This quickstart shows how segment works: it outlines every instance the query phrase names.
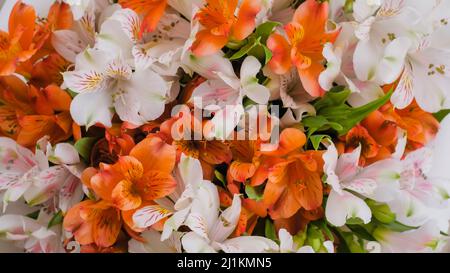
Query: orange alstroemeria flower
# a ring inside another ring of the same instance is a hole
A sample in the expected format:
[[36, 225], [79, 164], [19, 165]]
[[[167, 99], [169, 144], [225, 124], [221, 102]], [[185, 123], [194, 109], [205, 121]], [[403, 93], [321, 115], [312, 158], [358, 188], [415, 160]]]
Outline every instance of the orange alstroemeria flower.
[[418, 106], [416, 102], [414, 102], [406, 108], [401, 110], [394, 108], [392, 104], [389, 103], [379, 109], [379, 113], [380, 111], [386, 119], [396, 123], [401, 128], [407, 132], [407, 137], [408, 141], [407, 146], [407, 152], [423, 147], [429, 142], [434, 139], [440, 127], [438, 120], [431, 114], [424, 111]]
[[238, 0], [206, 0], [206, 5], [196, 14], [196, 18], [204, 28], [197, 33], [196, 38], [191, 48], [194, 55], [199, 56], [211, 55], [217, 52], [225, 46], [230, 41], [242, 41], [252, 33], [255, 28], [255, 19], [261, 8], [261, 0], [243, 0], [239, 8], [237, 16], [235, 14], [238, 4]]
[[35, 30], [36, 13], [32, 6], [24, 4], [19, 0], [12, 9], [9, 19], [9, 33], [0, 30], [0, 76], [4, 76], [13, 74], [20, 63], [25, 61], [32, 57], [34, 53], [38, 50], [39, 46], [33, 42], [33, 38]]
[[395, 151], [398, 140], [398, 128], [403, 129], [407, 134], [407, 140], [406, 153], [421, 148], [435, 137], [439, 129], [439, 123], [433, 115], [425, 112], [414, 103], [402, 110], [397, 109], [390, 103], [388, 103], [366, 117], [361, 123], [350, 130], [345, 136], [341, 137], [341, 142], [336, 145], [342, 154], [344, 152], [349, 153], [361, 144], [362, 150], [360, 163], [363, 165], [368, 165], [380, 160], [390, 157]]
[[330, 32], [326, 32], [326, 25], [328, 18], [329, 9], [327, 1], [320, 3], [315, 0], [307, 0], [299, 6], [296, 11], [292, 22], [285, 26], [285, 30], [288, 40], [278, 33], [271, 34], [266, 44], [273, 53], [273, 57], [269, 63], [269, 67], [277, 74], [284, 74], [288, 72], [293, 65], [297, 68], [301, 81], [306, 91], [311, 95], [315, 97], [323, 95], [324, 91], [320, 86], [318, 80], [320, 74], [324, 69], [324, 58], [322, 54], [324, 45], [329, 42], [334, 43], [341, 30], [337, 30]]
[[144, 19], [141, 26], [140, 35], [141, 37], [145, 33], [154, 31], [157, 25], [164, 13], [167, 5], [167, 0], [119, 0], [119, 4], [124, 8], [129, 8], [135, 11], [136, 13], [144, 15]]
[[198, 121], [189, 108], [185, 107], [179, 114], [167, 120], [160, 125], [160, 130], [159, 134], [173, 144], [176, 148], [178, 157], [183, 153], [188, 156], [198, 159], [202, 166], [204, 177], [206, 179], [212, 179], [212, 174], [214, 170], [213, 166], [224, 163], [230, 163], [232, 156], [229, 143], [219, 140], [206, 140], [203, 134], [208, 131], [209, 125], [208, 121]]
[[308, 210], [313, 210], [321, 206], [323, 197], [323, 188], [321, 179], [323, 166], [322, 156], [323, 152], [317, 151], [308, 151], [304, 152], [298, 152], [289, 156], [284, 162], [277, 164], [271, 168], [266, 186], [264, 192], [263, 199], [266, 204], [270, 206], [269, 212], [272, 219], [289, 218], [295, 214], [301, 208]]
[[64, 218], [63, 226], [65, 230], [72, 232], [77, 242], [83, 245], [88, 245], [94, 243], [100, 247], [110, 247], [115, 243], [121, 229], [121, 224], [120, 211], [114, 207], [107, 201], [100, 201], [86, 200], [76, 205], [70, 209]]
[[163, 140], [155, 136], [149, 136], [138, 144], [130, 151], [129, 156], [121, 156], [116, 163], [112, 165], [101, 163], [100, 170], [93, 168], [88, 168], [83, 172], [82, 181], [89, 188], [101, 199], [108, 202], [114, 207], [118, 209], [122, 212], [122, 218], [131, 229], [135, 228], [132, 220], [132, 216], [136, 210], [144, 206], [154, 204], [153, 200], [162, 198], [170, 194], [175, 190], [176, 182], [172, 176], [171, 173], [175, 165], [176, 157], [176, 151], [174, 147], [165, 143]]
[[72, 25], [73, 19], [70, 6], [64, 3], [56, 2], [51, 6], [47, 19], [44, 24], [37, 20], [36, 12], [33, 7], [18, 1], [13, 8], [9, 20], [9, 26], [8, 33], [0, 30], [0, 76], [12, 75], [15, 71], [31, 79], [34, 63], [46, 58], [53, 50], [51, 45], [49, 39], [53, 31], [59, 29], [69, 29]]
[[73, 123], [70, 113], [70, 107], [71, 99], [70, 95], [55, 85], [50, 85], [42, 89], [38, 89], [32, 85], [29, 86], [16, 76], [5, 76], [0, 81], [0, 101], [4, 104], [0, 106], [0, 135], [4, 135], [13, 138], [20, 144], [27, 147], [33, 147], [41, 137], [48, 135], [52, 143], [56, 143], [65, 140], [74, 135], [77, 140], [80, 136], [80, 127]]

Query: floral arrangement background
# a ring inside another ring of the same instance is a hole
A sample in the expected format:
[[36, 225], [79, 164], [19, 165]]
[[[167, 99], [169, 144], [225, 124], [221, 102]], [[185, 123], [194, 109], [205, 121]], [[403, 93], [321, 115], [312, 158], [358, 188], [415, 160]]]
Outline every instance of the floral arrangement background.
[[0, 13], [0, 252], [383, 252], [447, 252], [450, 212], [450, 172], [448, 167], [450, 120], [445, 118], [450, 108], [450, 0], [290, 0], [118, 0], [11, 1], [3, 1]]

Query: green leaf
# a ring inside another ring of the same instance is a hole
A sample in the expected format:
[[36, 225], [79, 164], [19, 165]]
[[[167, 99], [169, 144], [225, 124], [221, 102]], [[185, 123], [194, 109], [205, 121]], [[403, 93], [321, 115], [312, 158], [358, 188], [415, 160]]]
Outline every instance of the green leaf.
[[370, 208], [374, 217], [380, 222], [384, 224], [389, 224], [395, 221], [396, 217], [395, 213], [392, 212], [387, 204], [383, 203], [379, 203], [375, 201], [368, 199], [366, 199], [366, 203]]
[[50, 228], [56, 225], [58, 225], [62, 223], [63, 221], [63, 214], [61, 210], [59, 210], [52, 218], [49, 222], [48, 224], [48, 228]]
[[366, 252], [363, 245], [363, 240], [359, 238], [352, 232], [345, 232], [340, 229], [336, 229], [339, 233], [339, 235], [343, 238], [346, 245], [351, 253], [366, 253]]
[[217, 170], [214, 171], [215, 176], [217, 179], [218, 180], [222, 183], [225, 188], [226, 188], [226, 183], [225, 178], [222, 173], [221, 173]]
[[281, 26], [282, 24], [278, 22], [268, 21], [258, 26], [255, 31], [255, 35], [258, 37], [261, 37], [261, 42], [262, 44], [266, 44], [266, 42], [269, 37], [277, 26]]
[[344, 135], [356, 125], [370, 114], [375, 111], [388, 102], [392, 94], [392, 90], [384, 96], [370, 103], [360, 107], [353, 108], [346, 103], [347, 99], [351, 92], [348, 89], [336, 88], [333, 90], [326, 93], [324, 97], [315, 102], [314, 105], [317, 113], [315, 117], [308, 117], [303, 120], [303, 124], [308, 130], [308, 136], [310, 136], [317, 131], [325, 131], [332, 129], [340, 135]]
[[449, 114], [450, 114], [450, 109], [445, 109], [433, 114], [436, 119], [440, 122]]
[[267, 218], [265, 222], [265, 237], [272, 240], [277, 242], [278, 240], [278, 236], [277, 238], [276, 231], [274, 225], [271, 220]]
[[33, 212], [26, 215], [28, 217], [36, 220], [38, 218], [40, 211], [41, 210], [37, 210]]
[[91, 149], [97, 140], [99, 138], [93, 137], [84, 137], [77, 141], [74, 145], [75, 148], [81, 156], [82, 157], [86, 160], [88, 161], [90, 158]]
[[417, 229], [419, 227], [414, 227], [408, 226], [396, 221], [393, 222], [388, 224], [382, 224], [382, 226], [392, 231], [399, 232], [403, 232]]
[[272, 52], [267, 46], [263, 45], [262, 44], [263, 51], [264, 49], [265, 57], [265, 65], [269, 63], [269, 62], [272, 58], [273, 54]]
[[242, 47], [228, 59], [232, 60], [236, 60], [241, 58], [248, 54], [255, 46], [260, 45], [260, 39], [262, 38], [256, 38], [256, 39], [252, 36], [250, 36], [247, 41], [247, 44]]
[[372, 235], [372, 234], [367, 231], [363, 226], [364, 225], [347, 225], [348, 228], [359, 237], [366, 240], [371, 241], [375, 241], [375, 239]]
[[331, 140], [330, 136], [326, 135], [314, 135], [309, 138], [313, 146], [313, 147], [316, 151], [319, 150], [320, 145], [324, 139], [329, 139]]
[[247, 195], [249, 198], [257, 201], [261, 201], [263, 198], [263, 193], [264, 187], [263, 185], [258, 187], [253, 187], [247, 184], [246, 186], [245, 184], [245, 191]]

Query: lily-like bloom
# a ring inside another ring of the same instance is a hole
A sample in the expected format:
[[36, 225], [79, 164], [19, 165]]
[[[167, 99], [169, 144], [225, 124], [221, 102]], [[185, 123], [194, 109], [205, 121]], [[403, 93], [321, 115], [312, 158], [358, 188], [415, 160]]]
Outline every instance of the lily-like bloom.
[[308, 93], [315, 97], [323, 95], [324, 91], [319, 84], [319, 75], [324, 70], [322, 53], [325, 43], [333, 43], [339, 34], [339, 29], [331, 32], [326, 32], [326, 25], [328, 18], [328, 2], [320, 3], [314, 0], [308, 0], [302, 3], [296, 11], [292, 22], [285, 26], [285, 30], [288, 40], [280, 34], [276, 33], [272, 34], [267, 41], [267, 46], [273, 51], [273, 56], [269, 64], [270, 68], [277, 74], [286, 74], [293, 65], [297, 68], [302, 83]]
[[121, 156], [115, 165], [100, 164], [100, 171], [92, 168], [86, 170], [84, 182], [100, 198], [107, 201], [117, 208], [121, 210], [125, 221], [130, 228], [138, 230], [144, 225], [134, 220], [140, 218], [133, 216], [138, 209], [145, 209], [149, 205], [154, 205], [153, 200], [162, 198], [174, 191], [176, 184], [171, 174], [175, 164], [175, 159], [176, 153], [175, 148], [163, 142], [160, 138], [152, 136], [143, 140], [130, 151], [129, 156]]
[[34, 8], [19, 1], [18, 1], [13, 8], [13, 9], [9, 18], [9, 33], [0, 30], [0, 76], [4, 76], [13, 74], [19, 64], [29, 59], [34, 55], [41, 45], [36, 44], [33, 40], [35, 29], [36, 14]]
[[[64, 72], [64, 84], [74, 92], [79, 93], [74, 99], [71, 105], [71, 114], [75, 121], [80, 125], [91, 126], [97, 123], [101, 123], [106, 127], [112, 127], [111, 121], [113, 114], [113, 106], [121, 119], [135, 125], [141, 125], [148, 121], [156, 119], [163, 113], [167, 94], [169, 87], [165, 80], [160, 76], [151, 70], [147, 69], [133, 72], [131, 66], [123, 59], [119, 56], [111, 59], [107, 52], [96, 49], [88, 49], [77, 56], [75, 71]], [[151, 86], [147, 85], [148, 81], [152, 82]]]
[[241, 120], [244, 110], [242, 104], [244, 97], [247, 97], [258, 104], [265, 105], [269, 102], [270, 92], [263, 84], [258, 83], [257, 74], [262, 67], [260, 62], [254, 56], [248, 56], [244, 61], [241, 67], [240, 74], [240, 79], [235, 75], [232, 69], [231, 63], [228, 61], [227, 65], [222, 67], [218, 66], [221, 70], [215, 72], [215, 78], [206, 81], [198, 86], [194, 91], [190, 100], [195, 103], [197, 98], [202, 103], [196, 107], [205, 109], [216, 113], [211, 121], [214, 126], [213, 130], [215, 138], [223, 139], [227, 139], [231, 134]]
[[71, 29], [64, 29], [53, 31], [51, 42], [53, 47], [59, 54], [72, 63], [75, 63], [76, 56], [85, 50], [88, 46], [92, 47], [95, 43], [95, 37], [106, 16], [110, 14], [120, 6], [116, 5], [109, 5], [108, 0], [84, 0], [80, 1], [68, 0], [64, 2], [70, 5], [75, 20]]
[[[73, 205], [82, 199], [83, 193], [79, 177], [81, 173], [79, 169], [83, 167], [76, 151], [70, 144], [60, 143], [53, 147], [48, 142], [45, 138], [38, 142], [38, 147], [34, 154], [29, 150], [19, 145], [9, 138], [0, 138], [2, 149], [0, 153], [0, 159], [2, 163], [0, 169], [0, 190], [5, 192], [3, 196], [3, 209], [5, 212], [7, 203], [18, 201], [22, 196], [30, 206], [34, 206], [43, 204], [50, 200], [56, 204], [64, 213]], [[54, 167], [49, 165], [49, 161], [53, 163]]]
[[255, 18], [261, 9], [261, 0], [242, 0], [237, 12], [239, 0], [233, 0], [226, 1], [220, 0], [206, 0], [205, 6], [199, 10], [195, 17], [204, 28], [196, 34], [196, 39], [192, 46], [192, 52], [197, 56], [204, 56], [213, 54], [219, 51], [230, 41], [241, 41], [248, 37], [253, 31], [256, 25]]
[[402, 232], [397, 232], [384, 228], [380, 227], [375, 230], [373, 235], [381, 245], [383, 252], [398, 253], [417, 253], [424, 252], [428, 253], [433, 252], [440, 252], [448, 241], [448, 239], [441, 234], [439, 229], [435, 222], [430, 221], [418, 229]]
[[[322, 152], [310, 151], [301, 151], [300, 149], [306, 142], [306, 136], [299, 130], [293, 129], [292, 133], [297, 132], [289, 136], [281, 137], [278, 149], [267, 153], [268, 155], [277, 156], [286, 156], [282, 161], [269, 168], [268, 173], [268, 181], [265, 188], [263, 196], [263, 200], [269, 207], [270, 214], [273, 219], [288, 218], [295, 214], [301, 208], [308, 210], [313, 210], [317, 208], [322, 204], [323, 190], [321, 179], [323, 161], [321, 157]], [[282, 134], [286, 132], [290, 132], [285, 130]]]
[[336, 226], [343, 226], [349, 218], [359, 218], [365, 223], [369, 223], [372, 215], [370, 208], [363, 200], [368, 197], [378, 201], [389, 201], [393, 199], [395, 193], [389, 188], [394, 188], [398, 183], [401, 170], [401, 166], [399, 161], [395, 159], [390, 159], [379, 161], [367, 167], [363, 168], [359, 166], [362, 147], [360, 146], [352, 152], [339, 156], [334, 144], [330, 144], [327, 151], [323, 156], [324, 162], [324, 171], [326, 175], [326, 183], [331, 185], [332, 189], [329, 195], [325, 211], [326, 217], [329, 222]]
[[[448, 88], [450, 81], [450, 63], [448, 60], [450, 56], [448, 49], [448, 43], [442, 42], [450, 39], [450, 26], [441, 22], [440, 27], [430, 35], [425, 37], [406, 55], [403, 73], [401, 74], [400, 81], [391, 99], [392, 103], [399, 109], [403, 109], [412, 103], [414, 99], [421, 108], [428, 112], [433, 113], [450, 107], [450, 102]], [[432, 92], [427, 92], [427, 90], [432, 90]], [[437, 8], [443, 8], [438, 6]]]
[[48, 227], [51, 216], [41, 210], [36, 220], [28, 217], [16, 214], [7, 214], [0, 216], [0, 232], [5, 235], [0, 243], [0, 252], [5, 253], [17, 253], [21, 252], [34, 253], [56, 253], [64, 252], [61, 241], [62, 238], [59, 226]]
[[39, 139], [47, 135], [49, 136], [52, 143], [56, 143], [67, 139], [72, 135], [79, 138], [79, 127], [75, 126], [70, 115], [69, 110], [71, 99], [70, 95], [55, 85], [51, 85], [41, 89], [36, 88], [32, 85], [28, 86], [19, 78], [15, 76], [10, 76], [0, 79], [0, 99], [4, 104], [0, 106], [0, 130], [3, 134], [16, 140], [21, 145], [29, 147], [33, 147]]
[[121, 222], [120, 211], [106, 201], [100, 201], [86, 200], [72, 207], [64, 218], [64, 229], [71, 232], [79, 244], [84, 245], [88, 245], [94, 243], [100, 247], [110, 247], [115, 243], [119, 234], [121, 227]]

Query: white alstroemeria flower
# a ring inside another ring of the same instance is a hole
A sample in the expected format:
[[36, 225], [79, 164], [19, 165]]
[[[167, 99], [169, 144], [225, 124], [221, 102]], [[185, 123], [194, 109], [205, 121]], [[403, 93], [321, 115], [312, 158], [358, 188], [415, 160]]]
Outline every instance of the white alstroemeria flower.
[[[450, 180], [436, 177], [431, 171], [434, 162], [433, 147], [433, 142], [426, 146], [410, 153], [401, 161], [402, 166], [402, 170], [400, 174], [399, 187], [396, 192], [396, 197], [387, 203], [396, 216], [397, 221], [408, 226], [418, 227], [432, 220], [436, 220], [441, 226], [443, 231], [447, 230], [448, 226], [448, 220], [450, 220], [450, 215], [444, 216], [446, 211], [449, 211], [450, 205], [449, 199], [450, 187]], [[403, 152], [397, 155], [400, 159], [403, 155]], [[406, 145], [406, 141], [403, 141], [402, 146]], [[402, 147], [401, 151], [405, 150]], [[406, 134], [404, 138], [406, 140]]]
[[60, 224], [52, 227], [48, 228], [49, 221], [51, 220], [52, 216], [46, 213], [41, 210], [37, 219], [36, 220], [25, 216], [12, 214], [7, 214], [0, 216], [0, 238], [0, 252], [17, 252], [44, 253], [57, 253], [64, 252], [61, 235], [62, 228]]
[[262, 70], [264, 74], [269, 80], [266, 86], [270, 92], [270, 100], [275, 100], [281, 98], [284, 108], [288, 108], [286, 112], [280, 120], [280, 124], [281, 128], [286, 128], [298, 125], [306, 112], [313, 117], [316, 113], [315, 109], [309, 102], [315, 99], [309, 95], [302, 86], [297, 70], [294, 68], [285, 74], [281, 75], [276, 75], [266, 67]]
[[325, 210], [325, 214], [328, 221], [335, 226], [344, 226], [348, 218], [360, 218], [365, 223], [369, 223], [371, 219], [372, 214], [370, 209], [363, 199], [368, 198], [381, 202], [389, 201], [393, 199], [398, 185], [398, 181], [401, 168], [400, 162], [395, 159], [388, 159], [377, 162], [364, 168], [359, 166], [359, 161], [361, 150], [361, 145], [351, 153], [344, 154], [339, 157], [334, 144], [330, 144], [327, 151], [323, 156], [324, 162], [324, 171], [326, 175], [326, 182], [333, 187], [328, 198]]
[[196, 104], [196, 98], [201, 98], [201, 105], [197, 104], [196, 107], [215, 112], [212, 122], [214, 125], [215, 138], [226, 139], [230, 135], [239, 122], [244, 112], [243, 110], [242, 101], [245, 96], [258, 104], [265, 105], [269, 102], [270, 92], [268, 88], [261, 84], [259, 84], [256, 76], [262, 67], [259, 61], [254, 56], [248, 56], [244, 61], [241, 67], [240, 74], [240, 80], [233, 72], [231, 64], [227, 59], [224, 66], [220, 66], [226, 70], [217, 70], [212, 74], [213, 78], [208, 80], [197, 87], [191, 96]]
[[133, 49], [133, 54], [137, 69], [145, 69], [150, 67], [159, 74], [165, 76], [175, 76], [182, 63], [182, 55], [187, 41], [189, 40], [191, 31], [191, 26], [189, 22], [176, 13], [165, 13], [162, 17], [155, 31], [146, 35]]
[[429, 36], [423, 38], [418, 46], [407, 54], [406, 59], [406, 63], [398, 85], [391, 99], [395, 107], [402, 109], [408, 106], [415, 99], [420, 107], [428, 112], [436, 112], [450, 107], [450, 72], [450, 24], [449, 26], [441, 27], [436, 30]]
[[[56, 145], [55, 148], [48, 147], [44, 139], [38, 142], [46, 144], [36, 148], [35, 154], [8, 138], [0, 138], [1, 147], [0, 154], [0, 159], [6, 164], [1, 164], [0, 171], [0, 191], [5, 190], [3, 197], [3, 211], [5, 211], [9, 202], [16, 202], [22, 197], [31, 206], [42, 204], [52, 199], [54, 204], [65, 213], [72, 206], [82, 200], [83, 194], [81, 181], [80, 183], [81, 166], [79, 161], [78, 154], [72, 146], [62, 143]], [[51, 150], [52, 154], [46, 154], [41, 148]], [[57, 165], [49, 167], [49, 160]]]
[[128, 243], [128, 252], [133, 253], [181, 253], [181, 233], [177, 232], [173, 232], [169, 239], [161, 242], [161, 234], [157, 231], [150, 229], [142, 232], [140, 236], [145, 239], [145, 243], [134, 239], [131, 239]]
[[86, 13], [88, 11], [93, 7], [95, 7], [99, 9], [103, 9], [107, 7], [111, 3], [107, 0], [62, 0], [71, 7], [72, 13], [75, 20], [78, 20], [83, 17]]
[[151, 70], [147, 69], [133, 72], [131, 66], [123, 59], [119, 56], [111, 59], [108, 52], [95, 49], [88, 49], [77, 56], [75, 70], [63, 73], [64, 81], [65, 86], [78, 94], [73, 100], [71, 106], [71, 113], [72, 117], [77, 124], [89, 127], [97, 123], [101, 123], [107, 127], [112, 127], [111, 121], [114, 109], [121, 119], [135, 125], [141, 125], [148, 121], [158, 118], [163, 112], [165, 107], [166, 97], [169, 87], [168, 83], [160, 76]]
[[380, 8], [384, 0], [355, 0], [352, 5], [353, 11], [353, 16], [356, 21], [361, 22], [368, 18], [369, 17], [374, 15], [376, 11]]
[[440, 230], [436, 223], [431, 221], [417, 229], [403, 232], [396, 232], [380, 227], [374, 231], [373, 235], [382, 246], [382, 252], [397, 253], [411, 253], [434, 252], [440, 252], [448, 241], [448, 237], [441, 235]]
[[418, 38], [425, 34], [426, 32], [421, 23], [424, 10], [430, 10], [434, 5], [433, 1], [427, 1], [407, 0], [403, 1], [395, 0], [385, 0], [377, 11], [375, 15], [360, 21], [355, 33], [359, 41], [356, 47], [353, 60], [356, 74], [359, 80], [364, 81], [372, 81], [380, 85], [389, 84], [397, 80], [403, 70], [405, 62], [405, 58], [412, 45], [417, 43]]
[[115, 11], [121, 8], [119, 4], [105, 6], [107, 7], [96, 5], [94, 1], [91, 1], [84, 13], [79, 19], [75, 20], [72, 29], [57, 30], [52, 33], [52, 39], [51, 41], [53, 46], [58, 53], [67, 60], [74, 63], [77, 55], [84, 51], [88, 47], [93, 47], [95, 44], [95, 39], [99, 28], [107, 17], [111, 16]]
[[[168, 197], [176, 203], [171, 205], [173, 214], [165, 223], [161, 237], [161, 241], [172, 240], [180, 235], [177, 231], [180, 226], [185, 225], [189, 227], [191, 231], [183, 236], [182, 241], [184, 250], [188, 252], [214, 252], [221, 249], [227, 252], [258, 252], [278, 247], [276, 244], [270, 240], [262, 237], [244, 236], [226, 240], [236, 227], [239, 218], [241, 206], [239, 195], [234, 197], [232, 206], [227, 209], [219, 215], [220, 205], [217, 187], [209, 181], [203, 180], [202, 168], [200, 162], [196, 159], [182, 155], [175, 176], [178, 182], [176, 191]], [[161, 204], [167, 204], [167, 201], [160, 200], [156, 201]]]
[[278, 245], [271, 240], [263, 237], [255, 236], [242, 236], [228, 239], [236, 227], [239, 217], [241, 209], [241, 198], [236, 194], [233, 199], [232, 205], [221, 213], [219, 211], [219, 196], [216, 188], [207, 198], [195, 199], [196, 203], [192, 207], [190, 212], [184, 224], [190, 228], [191, 232], [186, 233], [182, 238], [182, 245], [185, 251], [190, 253], [213, 252], [220, 250], [229, 253], [264, 252], [273, 252], [278, 251]]
[[[310, 246], [306, 245], [307, 246], [298, 246], [293, 237], [288, 231], [284, 229], [280, 229], [279, 231], [279, 235], [278, 235], [280, 242], [280, 252], [283, 253], [315, 253], [314, 249]], [[328, 253], [334, 253], [334, 245], [332, 241], [324, 241], [323, 246], [324, 250]]]
[[358, 41], [355, 35], [355, 30], [357, 26], [354, 22], [345, 22], [340, 24], [341, 32], [334, 44], [328, 43], [324, 45], [323, 54], [327, 61], [327, 68], [319, 75], [319, 83], [324, 90], [330, 90], [333, 86], [334, 82], [343, 86], [348, 86], [352, 93], [349, 99], [349, 102], [352, 106], [357, 107], [371, 102], [385, 95], [384, 92], [379, 85], [373, 82], [361, 81], [357, 78], [353, 64], [353, 57]]

